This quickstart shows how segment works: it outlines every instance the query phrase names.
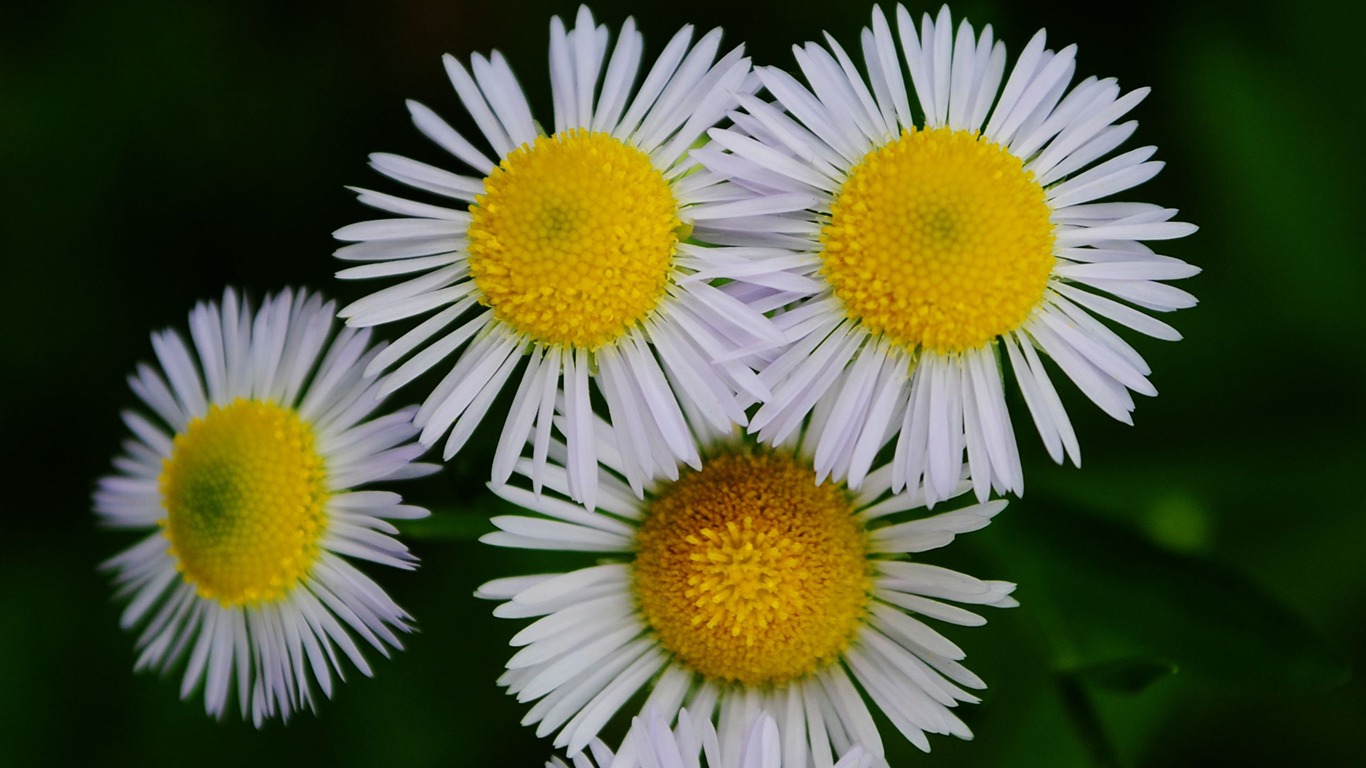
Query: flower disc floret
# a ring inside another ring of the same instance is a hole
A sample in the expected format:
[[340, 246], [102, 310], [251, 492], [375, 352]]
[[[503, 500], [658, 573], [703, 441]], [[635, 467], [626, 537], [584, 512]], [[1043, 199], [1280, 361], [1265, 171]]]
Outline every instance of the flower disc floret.
[[651, 502], [639, 533], [633, 585], [642, 611], [662, 645], [699, 673], [712, 679], [745, 684], [779, 684], [802, 677], [836, 660], [858, 629], [868, 605], [871, 582], [867, 538], [841, 485], [816, 483], [815, 472], [781, 453], [726, 454], [710, 461], [699, 471], [688, 472]]
[[472, 220], [468, 230], [469, 267], [481, 294], [481, 301], [494, 309], [496, 316], [518, 332], [542, 343], [592, 349], [617, 339], [650, 314], [663, 298], [681, 227], [677, 203], [666, 179], [644, 152], [604, 133], [572, 129], [522, 145], [503, 159], [484, 181], [485, 191], [470, 209]]
[[273, 403], [239, 398], [226, 406], [211, 406], [204, 417], [194, 419], [174, 440], [171, 455], [164, 461], [159, 486], [167, 516], [161, 523], [178, 569], [201, 597], [215, 600], [225, 607], [278, 599], [305, 575], [319, 553], [319, 540], [326, 527], [325, 506], [328, 496], [324, 463], [316, 449], [312, 428], [292, 410]]
[[1009, 150], [971, 131], [937, 128], [904, 130], [899, 138], [870, 151], [851, 171], [831, 206], [831, 219], [821, 232], [823, 273], [851, 318], [911, 351], [921, 347], [942, 353], [976, 349], [1020, 326], [1041, 302], [1054, 262], [1054, 231], [1044, 190]]

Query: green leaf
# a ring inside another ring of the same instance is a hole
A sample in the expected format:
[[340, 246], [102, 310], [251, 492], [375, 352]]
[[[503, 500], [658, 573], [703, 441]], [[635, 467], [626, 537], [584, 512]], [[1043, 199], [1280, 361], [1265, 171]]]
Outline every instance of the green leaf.
[[492, 513], [482, 513], [471, 510], [453, 509], [435, 509], [429, 517], [400, 523], [401, 532], [404, 537], [418, 540], [475, 541], [481, 536], [496, 529], [488, 520]]
[[1083, 683], [1121, 693], [1138, 694], [1159, 680], [1178, 673], [1178, 666], [1170, 661], [1155, 657], [1132, 657], [1065, 669], [1059, 673]]
[[1080, 741], [1086, 750], [1095, 768], [1118, 768], [1122, 765], [1113, 742], [1105, 728], [1094, 700], [1076, 677], [1064, 674], [1058, 674], [1056, 681], [1062, 705]]
[[1064, 670], [1099, 666], [1116, 659], [1149, 659], [1146, 672], [1142, 664], [1101, 674], [1108, 682], [1134, 685], [1158, 673], [1158, 661], [1178, 666], [1194, 677], [1226, 685], [1298, 690], [1327, 688], [1343, 683], [1349, 676], [1348, 664], [1292, 609], [1277, 602], [1241, 573], [1199, 557], [1162, 550], [1122, 525], [1092, 517], [1052, 502], [1021, 504], [998, 520], [1011, 546], [1001, 554], [1020, 566], [1021, 603], [1039, 602]]

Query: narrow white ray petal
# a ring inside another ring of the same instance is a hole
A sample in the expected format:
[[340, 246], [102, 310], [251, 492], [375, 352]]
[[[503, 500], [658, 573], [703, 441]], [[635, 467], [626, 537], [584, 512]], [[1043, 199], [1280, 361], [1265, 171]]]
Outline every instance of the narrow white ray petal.
[[895, 125], [886, 121], [882, 112], [878, 107], [862, 76], [858, 71], [852, 59], [830, 34], [826, 32], [825, 37], [827, 44], [837, 60], [852, 90], [856, 96], [865, 114], [871, 129], [866, 138], [875, 142], [888, 139], [895, 131]]
[[670, 80], [688, 51], [694, 29], [692, 25], [685, 25], [672, 38], [646, 76], [625, 115], [611, 134], [620, 139], [625, 139], [634, 133], [664, 88]]
[[1147, 379], [1145, 373], [1136, 367], [1122, 355], [1083, 332], [1066, 315], [1051, 309], [1044, 309], [1036, 314], [1036, 323], [1041, 323], [1097, 368], [1121, 384], [1138, 393], [1150, 396], [1156, 396], [1156, 390]]
[[564, 746], [571, 755], [579, 752], [595, 737], [606, 722], [641, 686], [663, 666], [665, 660], [662, 650], [651, 648], [594, 698], [565, 728], [555, 740], [556, 746]]
[[418, 420], [423, 427], [419, 441], [428, 446], [440, 437], [490, 383], [509, 356], [519, 354], [519, 338], [506, 337], [490, 337], [491, 341], [482, 347], [475, 346], [470, 348], [448, 375], [447, 381], [455, 384], [448, 392], [442, 394], [438, 405], [425, 414], [419, 413]]
[[1195, 297], [1182, 289], [1160, 283], [1143, 280], [1109, 280], [1077, 279], [1078, 283], [1106, 292], [1144, 308], [1155, 311], [1164, 312], [1193, 307], [1198, 303]]
[[[952, 19], [948, 8], [946, 4], [941, 8], [933, 27], [932, 67], [934, 86], [934, 106], [932, 123], [927, 117], [927, 123], [933, 125], [945, 125], [948, 121], [948, 112], [951, 93], [953, 44]], [[967, 29], [967, 40], [971, 41], [971, 30]]]
[[571, 496], [589, 508], [595, 507], [597, 478], [595, 442], [592, 437], [592, 411], [589, 401], [588, 378], [588, 351], [580, 349], [567, 354], [565, 378], [566, 420], [567, 426], [566, 439], [569, 452], [568, 474]]
[[586, 705], [600, 694], [627, 669], [644, 657], [653, 645], [649, 640], [641, 639], [634, 642], [596, 668], [587, 670], [568, 684], [548, 695], [534, 706], [523, 719], [523, 725], [537, 724], [535, 732], [537, 736], [543, 738], [555, 731], [581, 712]]
[[1054, 421], [1051, 408], [1045, 401], [1036, 378], [1018, 350], [1016, 338], [1012, 335], [1004, 338], [1003, 342], [1016, 380], [1038, 432], [1050, 456], [1055, 463], [1063, 463], [1063, 447], [1058, 428]]
[[463, 254], [453, 251], [432, 256], [382, 262], [363, 265], [342, 270], [335, 273], [336, 278], [344, 280], [368, 279], [401, 276], [419, 272], [426, 272], [461, 263], [462, 268], [468, 269], [463, 263], [465, 258]]
[[927, 53], [932, 52], [933, 39], [927, 40], [923, 48], [912, 15], [903, 5], [898, 4], [895, 10], [897, 23], [897, 33], [911, 78], [912, 89], [916, 95], [921, 112], [925, 116], [927, 126], [935, 125], [935, 84], [932, 64]]
[[746, 420], [744, 413], [732, 392], [710, 369], [711, 367], [689, 340], [666, 323], [653, 323], [648, 327], [666, 374], [671, 381], [676, 380], [682, 395], [692, 402], [717, 431], [725, 432], [732, 424], [743, 424]]
[[[853, 418], [859, 400], [869, 398], [888, 355], [889, 343], [883, 338], [867, 346], [854, 361], [840, 383], [840, 391], [834, 396], [832, 411], [826, 426], [819, 438], [814, 457], [814, 466], [819, 481], [823, 481], [839, 457], [836, 451], [843, 447], [842, 435], [848, 434], [857, 435], [862, 424]], [[841, 450], [840, 454], [847, 456], [848, 450]]]
[[989, 498], [992, 487], [996, 482], [995, 472], [990, 455], [986, 449], [981, 416], [979, 415], [976, 388], [971, 374], [966, 364], [958, 368], [958, 377], [963, 394], [962, 407], [963, 424], [969, 471], [976, 497], [980, 502]]
[[1121, 337], [1090, 314], [1056, 292], [1049, 292], [1046, 300], [1048, 304], [1060, 311], [1082, 334], [1099, 343], [1122, 358], [1130, 366], [1145, 377], [1151, 374], [1150, 367], [1140, 354]]
[[[837, 128], [828, 108], [823, 104], [791, 75], [782, 70], [771, 67], [759, 67], [756, 72], [764, 86], [790, 114], [794, 116], [815, 138], [824, 143], [850, 163], [856, 162], [867, 151], [866, 142], [851, 143], [849, 135]], [[822, 153], [818, 148], [811, 152]]]
[[161, 367], [182, 411], [194, 414], [203, 414], [207, 409], [207, 399], [198, 372], [181, 337], [177, 333], [169, 332], [152, 334], [152, 344]]
[[1022, 492], [1023, 477], [1019, 467], [1019, 461], [1013, 428], [1006, 405], [1001, 373], [993, 348], [988, 347], [965, 355], [972, 381], [986, 449], [990, 455], [995, 475], [1003, 481], [1005, 489], [1018, 494]]
[[591, 13], [586, 5], [581, 5], [577, 12], [575, 28], [570, 48], [573, 61], [573, 71], [575, 86], [574, 96], [577, 102], [578, 125], [588, 126], [592, 114], [594, 94], [602, 60], [605, 50], [595, 45], [596, 29]]
[[1112, 151], [1133, 135], [1137, 128], [1137, 120], [1108, 127], [1101, 131], [1097, 136], [1069, 154], [1066, 158], [1060, 158], [1054, 166], [1046, 170], [1040, 165], [1034, 169], [1038, 182], [1047, 187], [1062, 179], [1071, 175]]
[[891, 491], [899, 493], [908, 486], [913, 489], [920, 485], [922, 477], [925, 473], [930, 423], [929, 407], [932, 372], [928, 366], [917, 365], [911, 373], [909, 394], [898, 439], [894, 451], [891, 476]]
[[190, 419], [172, 394], [164, 379], [150, 366], [144, 363], [139, 363], [135, 374], [128, 377], [127, 382], [136, 395], [148, 406], [169, 426], [178, 431], [183, 428]]
[[967, 122], [966, 129], [986, 133], [983, 125], [996, 100], [1005, 73], [1006, 59], [1006, 50], [1004, 44], [998, 41], [992, 46], [988, 26], [983, 33], [984, 42], [979, 47], [979, 57], [985, 53], [987, 57], [980, 82], [977, 87], [975, 100], [970, 117]]
[[386, 153], [372, 153], [370, 157], [370, 165], [376, 170], [394, 180], [415, 188], [454, 199], [472, 202], [485, 191], [482, 180], [456, 174], [408, 158]]
[[1029, 323], [1025, 330], [1058, 365], [1088, 398], [1114, 419], [1132, 425], [1131, 413], [1134, 407], [1133, 402], [1124, 386], [1098, 368], [1082, 354], [1078, 352], [1064, 339], [1043, 323]]
[[1168, 221], [1132, 224], [1120, 223], [1087, 227], [1063, 228], [1056, 233], [1056, 241], [1059, 246], [1075, 246], [1122, 240], [1163, 240], [1181, 238], [1191, 234], [1197, 230], [1197, 226], [1183, 222], [1172, 222]]
[[839, 182], [802, 163], [733, 130], [719, 129], [712, 129], [708, 133], [719, 145], [743, 157], [748, 158], [801, 183], [833, 193], [839, 189]]
[[[793, 52], [799, 66], [819, 101], [827, 108], [826, 115], [832, 126], [839, 134], [840, 146], [847, 148], [851, 153], [867, 143], [869, 134], [873, 132], [872, 126], [859, 123], [860, 107], [855, 94], [851, 92], [846, 80], [829, 54], [812, 42], [805, 47], [793, 46]], [[837, 161], [833, 167], [839, 167], [845, 164]]]
[[220, 314], [216, 308], [200, 303], [190, 314], [190, 331], [199, 362], [202, 367], [209, 400], [216, 403], [227, 402], [226, 362]]
[[336, 239], [347, 241], [401, 240], [442, 236], [454, 236], [464, 234], [466, 223], [442, 219], [398, 218], [367, 221], [348, 225], [337, 230], [333, 234]]
[[817, 680], [813, 678], [801, 683], [802, 699], [809, 736], [809, 742], [811, 749], [810, 755], [816, 768], [831, 768], [834, 762], [831, 752], [831, 740], [820, 705], [824, 695]]
[[453, 424], [445, 446], [442, 453], [443, 459], [448, 461], [464, 446], [488, 411], [494, 399], [503, 390], [504, 386], [525, 354], [524, 349], [516, 348], [508, 354], [483, 387]]
[[[349, 190], [356, 193], [358, 202], [387, 212], [424, 219], [429, 219], [468, 223], [471, 217], [467, 211], [451, 209], [440, 206], [422, 203], [398, 196], [353, 186], [347, 186]], [[354, 238], [358, 239], [372, 239], [370, 238]]]
[[913, 126], [907, 94], [901, 72], [901, 66], [889, 25], [880, 7], [875, 6], [872, 15], [872, 24], [871, 28], [876, 54], [876, 60], [867, 62], [870, 69], [878, 69], [889, 93], [899, 122], [904, 128]]
[[480, 537], [480, 541], [491, 545], [535, 549], [561, 549], [573, 551], [626, 551], [629, 547], [629, 539], [602, 531], [560, 522], [513, 516], [499, 516], [490, 521], [501, 530]]
[[[1114, 121], [1125, 115], [1147, 96], [1151, 89], [1141, 88], [1116, 99], [1106, 107], [1089, 114], [1085, 120], [1074, 123], [1064, 130], [1027, 165], [1027, 169], [1042, 177], [1087, 144], [1104, 135], [1107, 130], [1112, 130]], [[1041, 183], [1046, 183], [1041, 177]]]
[[546, 462], [550, 442], [556, 396], [560, 389], [560, 381], [561, 371], [568, 369], [568, 361], [561, 362], [564, 355], [560, 347], [547, 347], [544, 365], [548, 369], [540, 390], [533, 446], [533, 469], [531, 476], [534, 491], [539, 495], [541, 488], [541, 482], [538, 478], [542, 475]]
[[930, 503], [945, 498], [948, 490], [956, 484], [962, 465], [962, 448], [960, 440], [962, 429], [961, 417], [963, 393], [958, 385], [957, 360], [936, 355], [925, 355], [921, 364], [928, 367], [928, 407], [929, 420], [925, 461], [927, 498]]
[[[630, 382], [629, 368], [617, 350], [610, 346], [599, 350], [596, 356], [599, 372], [598, 385], [607, 406], [623, 468], [623, 473], [636, 496], [643, 497], [645, 481], [654, 473], [657, 460], [660, 465], [666, 464], [672, 457], [656, 425], [651, 429], [652, 419], [639, 417], [648, 413], [648, 407], [637, 398], [637, 390]], [[660, 444], [654, 441], [657, 434]]]
[[1077, 124], [1079, 115], [1092, 113], [1114, 101], [1119, 91], [1116, 81], [1112, 78], [1102, 81], [1092, 75], [1070, 89], [1057, 105], [1042, 119], [1030, 121], [1028, 130], [1022, 130], [1011, 146], [1011, 151], [1021, 158], [1031, 158], [1036, 156], [1040, 148], [1070, 126]]
[[389, 262], [441, 254], [458, 253], [463, 258], [464, 241], [460, 238], [434, 237], [400, 241], [380, 241], [355, 243], [338, 248], [333, 254], [336, 258], [347, 261], [360, 261]]
[[860, 682], [902, 735], [919, 749], [928, 752], [930, 747], [923, 731], [927, 726], [934, 731], [932, 711], [922, 692], [912, 685], [898, 687], [897, 683], [902, 681], [890, 677], [887, 671], [879, 668], [867, 660], [866, 652], [856, 651], [848, 654], [850, 664]]
[[[461, 347], [492, 321], [493, 311], [483, 311], [406, 361], [384, 379], [380, 394], [388, 394], [403, 386]], [[386, 366], [406, 352], [422, 343], [421, 335], [436, 334], [446, 322], [444, 313], [431, 319], [433, 326], [421, 325], [401, 338], [394, 346], [401, 350], [398, 354], [387, 356], [381, 353], [366, 370], [367, 375], [378, 372], [381, 359]], [[474, 297], [459, 301], [447, 310], [453, 318], [474, 305]], [[419, 334], [410, 338], [408, 334]]]
[[[679, 65], [665, 88], [645, 116], [636, 132], [636, 136], [643, 151], [651, 152], [685, 120], [691, 105], [697, 103], [687, 98], [698, 84], [706, 81], [720, 43], [722, 31], [718, 28], [709, 31], [700, 38]], [[711, 73], [713, 77], [718, 76], [728, 68], [728, 63], [722, 63], [719, 71]], [[739, 58], [740, 51], [732, 51], [731, 62]]]
[[[474, 296], [468, 296], [438, 313], [404, 334], [397, 341], [381, 350], [367, 366], [364, 372], [366, 376], [372, 376], [387, 369], [395, 362], [408, 354], [449, 325], [473, 306], [478, 298]], [[404, 382], [393, 385], [395, 389]]]
[[475, 170], [486, 176], [493, 170], [494, 163], [428, 107], [414, 100], [406, 100], [406, 104], [414, 124], [422, 134]]
[[1085, 203], [1112, 195], [1139, 185], [1154, 177], [1164, 167], [1165, 163], [1159, 162], [1146, 162], [1136, 165], [1127, 167], [1088, 179], [1085, 174], [1069, 180], [1049, 190], [1049, 203], [1055, 210]]
[[1089, 310], [1138, 332], [1161, 340], [1176, 341], [1182, 338], [1181, 333], [1168, 324], [1112, 300], [1077, 288], [1064, 283], [1054, 283], [1051, 288]]
[[517, 146], [512, 140], [494, 115], [479, 88], [464, 66], [453, 56], [446, 54], [442, 60], [448, 77], [456, 91], [463, 105], [499, 157], [505, 156]]
[[1024, 333], [1017, 331], [1014, 335], [1015, 341], [1028, 363], [1028, 370], [1038, 388], [1042, 401], [1046, 406], [1069, 457], [1075, 466], [1080, 466], [1080, 457], [1079, 444], [1071, 424], [1032, 341]]
[[1024, 91], [1033, 79], [1037, 68], [1045, 55], [1046, 32], [1040, 29], [1031, 39], [1022, 51], [1006, 81], [985, 128], [981, 133], [995, 141], [1000, 128], [1009, 117]]
[[1060, 96], [1075, 67], [1076, 45], [1070, 45], [1055, 54], [1045, 51], [1039, 68], [1021, 94], [1008, 115], [988, 134], [994, 142], [1012, 146], [1017, 136], [1028, 132], [1021, 129], [1031, 120], [1040, 121]]
[[553, 16], [550, 25], [550, 35], [549, 56], [554, 122], [554, 130], [558, 133], [583, 124], [577, 112], [578, 101], [575, 95], [575, 87], [572, 62], [569, 50], [568, 34], [559, 16]]
[[962, 129], [975, 103], [974, 85], [977, 79], [978, 53], [974, 38], [974, 30], [966, 19], [961, 21], [953, 46], [952, 59], [947, 97], [947, 112], [945, 124], [951, 128]]
[[594, 131], [613, 132], [625, 106], [633, 80], [638, 73], [643, 49], [643, 38], [636, 28], [633, 18], [627, 17], [618, 36], [618, 41], [608, 65], [591, 126]]
[[500, 434], [492, 463], [491, 479], [495, 485], [502, 485], [508, 480], [526, 442], [536, 416], [539, 397], [544, 388], [544, 380], [550, 368], [541, 364], [545, 348], [538, 344], [533, 346], [520, 382], [514, 396], [509, 415]]
[[842, 667], [832, 666], [826, 668], [820, 676], [822, 683], [840, 715], [852, 743], [840, 746], [839, 753], [847, 752], [856, 744], [876, 755], [882, 755], [884, 750], [881, 738], [867, 705], [859, 694], [847, 672]]
[[866, 331], [856, 329], [842, 336], [833, 335], [822, 345], [800, 373], [787, 380], [781, 390], [775, 389], [773, 403], [788, 403], [779, 419], [761, 429], [761, 440], [775, 444], [780, 443], [800, 427], [801, 421], [817, 402], [843, 374], [846, 366], [855, 354], [859, 354], [867, 339]]

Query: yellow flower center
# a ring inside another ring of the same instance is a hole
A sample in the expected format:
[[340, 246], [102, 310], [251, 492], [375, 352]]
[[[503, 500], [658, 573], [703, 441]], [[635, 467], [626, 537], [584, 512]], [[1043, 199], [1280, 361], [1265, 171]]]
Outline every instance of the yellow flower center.
[[968, 131], [937, 129], [904, 131], [899, 138], [870, 152], [851, 171], [831, 207], [831, 219], [821, 232], [823, 270], [849, 317], [911, 351], [919, 347], [943, 353], [975, 349], [1020, 326], [1040, 303], [1054, 262], [1054, 230], [1043, 190], [1019, 159], [1003, 147]]
[[750, 455], [728, 454], [711, 460], [699, 471], [689, 471], [651, 502], [638, 536], [633, 586], [641, 609], [663, 646], [696, 671], [712, 679], [747, 684], [780, 684], [810, 673], [836, 660], [855, 634], [868, 604], [871, 584], [866, 536], [842, 487], [829, 483], [817, 485], [813, 470], [785, 454], [762, 452]]
[[159, 486], [167, 516], [161, 523], [179, 571], [203, 598], [216, 600], [225, 607], [279, 599], [305, 575], [316, 557], [326, 522], [324, 507], [328, 497], [324, 464], [316, 449], [313, 431], [293, 410], [268, 402], [239, 399], [224, 407], [211, 406], [206, 417], [193, 419], [185, 430], [175, 437], [171, 456], [164, 461]]
[[494, 308], [495, 316], [524, 335], [542, 343], [593, 349], [616, 339], [649, 314], [662, 299], [682, 228], [677, 204], [667, 181], [644, 152], [603, 133], [574, 129], [526, 143], [508, 155], [484, 180], [485, 192], [471, 208], [468, 251], [470, 269], [485, 304]]

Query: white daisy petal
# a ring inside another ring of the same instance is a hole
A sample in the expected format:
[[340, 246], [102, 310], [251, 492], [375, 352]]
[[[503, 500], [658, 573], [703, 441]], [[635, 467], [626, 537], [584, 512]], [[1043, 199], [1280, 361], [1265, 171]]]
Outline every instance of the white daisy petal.
[[[467, 222], [468, 214], [464, 212], [442, 207], [418, 202], [395, 196], [358, 187], [348, 187], [357, 194], [358, 201], [375, 208], [404, 216], [419, 218]], [[439, 236], [447, 232], [441, 231], [434, 234]], [[382, 239], [372, 237], [366, 239]]]
[[691, 25], [686, 25], [679, 30], [665, 47], [638, 89], [625, 115], [611, 132], [619, 138], [635, 133], [643, 120], [654, 106], [661, 92], [666, 88], [691, 46], [694, 29]]
[[488, 142], [499, 156], [505, 155], [517, 146], [495, 117], [479, 87], [462, 64], [453, 56], [447, 54], [442, 57], [443, 64], [449, 79], [461, 100], [462, 104], [474, 120]]
[[484, 191], [477, 180], [445, 171], [430, 165], [387, 153], [375, 153], [370, 156], [370, 164], [376, 170], [394, 180], [431, 193], [460, 200], [472, 201]]
[[608, 131], [617, 124], [625, 107], [631, 78], [638, 70], [643, 48], [643, 38], [636, 28], [634, 19], [628, 17], [624, 23], [617, 44], [607, 68], [591, 127], [595, 131]]
[[[344, 664], [337, 651], [365, 674], [371, 673], [354, 636], [387, 656], [410, 619], [376, 584], [338, 555], [410, 569], [416, 562], [385, 518], [421, 518], [427, 510], [403, 505], [397, 493], [350, 490], [369, 479], [410, 473], [418, 453], [408, 411], [372, 419], [379, 383], [364, 380], [362, 370], [376, 352], [366, 350], [369, 332], [335, 331], [334, 306], [307, 292], [270, 295], [256, 312], [228, 290], [222, 304], [200, 304], [190, 316], [194, 358], [173, 331], [152, 335], [165, 376], [145, 364], [131, 381], [169, 430], [133, 413], [124, 419], [140, 442], [114, 466], [123, 473], [100, 480], [94, 510], [103, 522], [156, 532], [106, 564], [121, 595], [130, 599], [120, 622], [128, 629], [141, 625], [136, 668], [168, 671], [189, 651], [180, 691], [183, 698], [202, 686], [206, 713], [221, 718], [231, 698], [256, 725], [312, 704], [309, 677], [330, 697], [333, 673], [341, 676]], [[278, 537], [279, 525], [301, 532], [298, 539]], [[206, 515], [233, 525], [203, 523]], [[141, 461], [155, 461], [152, 473], [142, 469]]]
[[877, 59], [866, 62], [870, 70], [879, 70], [895, 109], [898, 121], [903, 126], [911, 126], [912, 122], [907, 94], [902, 75], [901, 61], [897, 53], [889, 25], [880, 7], [874, 6], [871, 30]]
[[[767, 315], [775, 305], [816, 291], [817, 282], [773, 263], [763, 249], [746, 247], [744, 236], [714, 237], [713, 221], [750, 222], [756, 211], [745, 189], [699, 167], [691, 148], [760, 86], [741, 47], [722, 54], [720, 29], [695, 38], [691, 26], [678, 31], [636, 86], [643, 64], [643, 38], [629, 19], [612, 49], [609, 32], [584, 6], [570, 22], [551, 19], [549, 48], [554, 134], [541, 135], [526, 96], [502, 54], [442, 59], [452, 86], [484, 138], [480, 147], [422, 104], [408, 102], [415, 127], [459, 162], [450, 170], [394, 155], [372, 155], [374, 168], [402, 183], [459, 201], [452, 209], [359, 189], [359, 201], [399, 217], [352, 224], [337, 230], [339, 259], [366, 264], [341, 271], [344, 279], [400, 279], [343, 309], [348, 324], [362, 327], [420, 317], [420, 322], [374, 359], [368, 371], [394, 370], [383, 392], [401, 387], [450, 357], [444, 377], [417, 414], [424, 445], [448, 435], [442, 456], [452, 458], [474, 432], [526, 354], [538, 355], [518, 381], [512, 411], [506, 415], [491, 476], [494, 485], [505, 483], [524, 440], [533, 443], [532, 468], [545, 467], [558, 402], [568, 451], [570, 495], [590, 508], [596, 504], [595, 455], [615, 456], [640, 494], [646, 475], [679, 462], [696, 463], [693, 431], [726, 429], [745, 422], [744, 404], [769, 394], [751, 368], [787, 339]], [[599, 396], [614, 419], [646, 419], [627, 430], [609, 431], [610, 444], [602, 446], [588, 420]], [[795, 215], [757, 224], [790, 227], [789, 238], [810, 236], [816, 230]], [[762, 210], [801, 210], [816, 199], [808, 194]]]
[[1107, 321], [1159, 338], [1180, 338], [1172, 327], [1147, 315], [1194, 306], [1194, 296], [1165, 282], [1191, 277], [1200, 271], [1180, 260], [1155, 254], [1144, 242], [1182, 238], [1196, 231], [1166, 207], [1110, 199], [1149, 180], [1163, 168], [1150, 146], [1110, 156], [1134, 132], [1136, 122], [1117, 123], [1148, 95], [1147, 88], [1124, 93], [1114, 79], [1087, 77], [1074, 84], [1076, 46], [1049, 51], [1043, 31], [1036, 34], [1009, 68], [1004, 47], [987, 26], [978, 35], [965, 20], [955, 29], [948, 8], [918, 21], [898, 4], [895, 35], [880, 8], [860, 35], [861, 70], [832, 38], [793, 49], [804, 82], [771, 67], [757, 70], [770, 98], [743, 98], [734, 127], [710, 132], [716, 144], [695, 154], [705, 167], [748, 193], [707, 203], [706, 210], [739, 214], [708, 219], [709, 238], [788, 252], [795, 261], [750, 302], [782, 310], [773, 320], [787, 335], [785, 350], [760, 353], [759, 380], [771, 389], [749, 426], [766, 443], [781, 445], [805, 428], [819, 435], [814, 456], [819, 471], [860, 488], [885, 441], [896, 441], [887, 479], [894, 490], [923, 486], [930, 505], [957, 492], [967, 451], [968, 477], [979, 498], [1023, 491], [1024, 481], [1001, 365], [1007, 357], [1035, 425], [1054, 461], [1080, 461], [1076, 436], [1037, 353], [1049, 355], [1085, 395], [1115, 419], [1131, 424], [1132, 392], [1155, 395], [1144, 359]]
[[[499, 495], [528, 511], [493, 519], [500, 531], [483, 539], [499, 546], [603, 552], [604, 564], [553, 576], [496, 580], [476, 594], [499, 602], [494, 615], [535, 620], [512, 637], [513, 653], [499, 682], [530, 708], [524, 721], [576, 759], [638, 691], [643, 712], [619, 753], [606, 758], [615, 766], [749, 766], [835, 766], [868, 765], [884, 751], [870, 704], [877, 706], [917, 745], [928, 749], [927, 732], [972, 736], [949, 708], [978, 699], [958, 686], [979, 687], [982, 682], [961, 666], [964, 651], [931, 626], [936, 620], [971, 626], [983, 620], [954, 604], [1011, 607], [1013, 584], [982, 580], [902, 556], [945, 546], [959, 535], [982, 529], [1006, 504], [1000, 500], [926, 517], [923, 487], [894, 496], [880, 467], [857, 498], [843, 484], [821, 479], [811, 460], [821, 435], [815, 429], [780, 449], [765, 449], [736, 434], [708, 439], [699, 465], [649, 473], [642, 501], [621, 493], [616, 511], [583, 508], [569, 500], [565, 451], [561, 450], [538, 495], [531, 488], [533, 462], [520, 462], [510, 484], [497, 488]], [[599, 487], [622, 486], [617, 468], [599, 464]], [[864, 362], [859, 381], [879, 381], [880, 365]], [[827, 576], [818, 584], [797, 575], [817, 569]], [[955, 470], [954, 492], [969, 488]], [[641, 731], [647, 718], [658, 718], [649, 734]], [[872, 398], [871, 385], [851, 383]], [[591, 760], [600, 761], [608, 754], [595, 749]], [[778, 716], [755, 730], [768, 712]], [[599, 419], [595, 432], [612, 429]]]
[[486, 156], [434, 112], [424, 105], [414, 100], [405, 101], [416, 128], [431, 140], [478, 172], [486, 174], [492, 170], [493, 164]]
[[[761, 67], [755, 71], [766, 89], [780, 100], [783, 107], [789, 112], [817, 139], [847, 160], [858, 157], [863, 149], [863, 142], [855, 142], [853, 136], [839, 130], [834, 123], [836, 119], [825, 106], [803, 88], [797, 80], [785, 71], [771, 67]], [[823, 152], [818, 145], [804, 151], [800, 156]]]

